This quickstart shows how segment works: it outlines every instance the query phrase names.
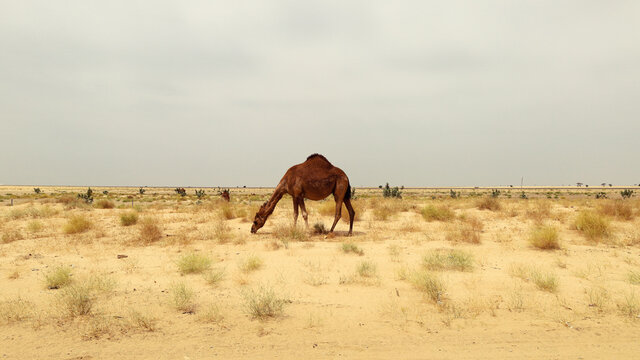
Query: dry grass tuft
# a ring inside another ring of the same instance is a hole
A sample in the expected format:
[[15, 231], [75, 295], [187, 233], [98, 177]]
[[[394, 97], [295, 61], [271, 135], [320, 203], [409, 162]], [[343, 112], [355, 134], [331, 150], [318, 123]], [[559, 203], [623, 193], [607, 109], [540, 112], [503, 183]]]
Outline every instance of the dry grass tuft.
[[43, 223], [37, 220], [32, 220], [34, 221], [30, 221], [27, 226], [27, 230], [32, 233], [38, 233], [42, 231], [44, 227]]
[[525, 213], [526, 217], [533, 220], [535, 222], [539, 223], [546, 219], [550, 218], [552, 215], [551, 207], [551, 203], [546, 200], [539, 199], [537, 200], [532, 200], [527, 203], [528, 207]]
[[249, 289], [243, 293], [245, 312], [254, 319], [264, 320], [270, 318], [275, 318], [283, 314], [284, 307], [287, 302], [285, 298], [277, 295], [271, 287], [262, 286], [256, 289]]
[[213, 231], [213, 235], [216, 240], [219, 244], [223, 244], [229, 242], [233, 238], [230, 226], [222, 219], [218, 219], [215, 223]]
[[258, 270], [263, 267], [264, 263], [262, 259], [255, 255], [251, 255], [240, 262], [239, 267], [242, 272], [247, 273], [252, 272]]
[[328, 231], [325, 227], [323, 223], [315, 223], [313, 226], [313, 234], [318, 235], [323, 235], [328, 233]]
[[422, 265], [429, 270], [448, 270], [469, 271], [473, 270], [473, 256], [469, 253], [461, 250], [447, 249], [441, 249], [432, 251], [423, 257]]
[[58, 307], [61, 311], [64, 314], [71, 318], [90, 314], [94, 306], [95, 297], [90, 286], [85, 283], [81, 283], [71, 286], [65, 287], [58, 296], [57, 301]]
[[128, 319], [132, 327], [140, 329], [147, 332], [153, 332], [157, 330], [157, 318], [147, 313], [144, 313], [137, 310], [131, 310], [128, 315]]
[[440, 206], [428, 205], [421, 210], [422, 217], [427, 221], [448, 221], [452, 220], [455, 216], [454, 212], [445, 206]]
[[501, 210], [502, 207], [500, 201], [497, 199], [492, 197], [488, 197], [480, 200], [477, 204], [478, 209], [483, 210], [497, 211]]
[[640, 271], [636, 271], [630, 270], [632, 271], [629, 271], [627, 278], [630, 283], [634, 285], [640, 285]]
[[140, 232], [137, 241], [140, 245], [149, 245], [158, 241], [162, 238], [162, 232], [160, 228], [156, 219], [152, 218], [144, 218], [141, 222]]
[[621, 313], [626, 316], [635, 320], [640, 319], [640, 301], [633, 290], [624, 296], [622, 300], [618, 302], [618, 307]]
[[279, 239], [283, 239], [291, 241], [291, 240], [296, 241], [307, 241], [309, 237], [306, 231], [303, 226], [293, 224], [292, 222], [288, 224], [278, 224], [274, 229], [274, 235]]
[[210, 323], [217, 324], [221, 323], [225, 319], [221, 312], [219, 306], [215, 304], [211, 304], [206, 306], [203, 310], [199, 312], [198, 321], [206, 323]]
[[364, 255], [364, 251], [355, 244], [351, 242], [346, 242], [342, 244], [341, 248], [344, 253], [353, 253], [362, 256]]
[[236, 218], [236, 213], [234, 209], [231, 205], [230, 203], [223, 203], [220, 207], [220, 214], [222, 218], [229, 220]]
[[0, 301], [0, 324], [6, 324], [18, 322], [25, 320], [31, 317], [33, 313], [34, 305], [29, 301], [19, 297], [17, 298]]
[[457, 242], [463, 242], [475, 244], [481, 244], [481, 233], [484, 227], [483, 223], [478, 219], [474, 217], [469, 216], [465, 216], [463, 221], [458, 222], [456, 226], [446, 234], [446, 240]]
[[170, 291], [171, 295], [171, 299], [173, 307], [180, 312], [187, 314], [191, 314], [195, 312], [197, 306], [194, 301], [195, 294], [193, 290], [187, 286], [184, 282], [179, 282], [172, 285]]
[[545, 225], [541, 226], [538, 226], [532, 229], [529, 236], [529, 241], [531, 245], [539, 249], [547, 250], [556, 249], [560, 249], [559, 238], [558, 231], [556, 227], [549, 225]]
[[210, 268], [212, 262], [210, 258], [206, 256], [201, 254], [191, 253], [181, 257], [177, 264], [179, 271], [182, 275], [189, 274], [201, 273], [206, 270]]
[[20, 231], [16, 229], [4, 229], [3, 232], [1, 240], [3, 244], [7, 244], [15, 241], [22, 240], [24, 237]]
[[223, 268], [214, 268], [204, 274], [204, 278], [207, 283], [212, 286], [216, 286], [224, 279], [225, 275], [225, 269]]
[[558, 280], [556, 274], [550, 271], [546, 272], [541, 270], [536, 267], [519, 264], [513, 264], [510, 270], [511, 275], [519, 278], [525, 281], [531, 281], [541, 290], [556, 293], [558, 286]]
[[113, 209], [115, 206], [114, 202], [106, 199], [100, 199], [102, 200], [98, 200], [95, 204], [95, 207], [101, 209]]
[[586, 210], [580, 212], [576, 218], [574, 224], [575, 228], [588, 238], [588, 239], [596, 241], [611, 236], [611, 231], [609, 223], [605, 218], [593, 211]]
[[611, 200], [613, 201], [608, 201], [601, 205], [599, 209], [599, 213], [603, 215], [610, 216], [620, 220], [628, 221], [633, 219], [634, 217], [633, 209], [629, 203], [629, 202], [622, 200]]
[[137, 212], [133, 211], [129, 212], [127, 212], [120, 215], [120, 221], [121, 225], [125, 226], [129, 226], [137, 224], [139, 218]]
[[378, 276], [376, 264], [370, 261], [361, 261], [357, 266], [356, 268], [356, 272], [360, 277], [365, 278], [374, 278]]
[[70, 284], [71, 282], [71, 269], [68, 267], [62, 266], [56, 268], [46, 275], [45, 276], [45, 282], [46, 288], [51, 289], [58, 289]]
[[444, 282], [436, 275], [426, 270], [419, 270], [408, 274], [407, 279], [417, 290], [425, 294], [432, 301], [437, 304], [442, 303], [444, 300], [446, 289]]
[[82, 215], [74, 215], [69, 218], [66, 224], [63, 229], [66, 234], [75, 234], [82, 233], [87, 231], [93, 227], [93, 223]]

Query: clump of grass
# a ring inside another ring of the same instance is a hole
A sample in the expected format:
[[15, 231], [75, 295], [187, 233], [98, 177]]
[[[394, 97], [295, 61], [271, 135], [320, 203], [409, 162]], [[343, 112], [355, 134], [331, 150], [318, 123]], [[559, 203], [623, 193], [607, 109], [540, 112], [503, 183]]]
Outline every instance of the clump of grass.
[[336, 207], [334, 202], [329, 201], [322, 201], [317, 208], [318, 211], [321, 215], [326, 216], [330, 216], [335, 215], [335, 211]]
[[120, 221], [121, 225], [125, 226], [129, 226], [137, 224], [138, 220], [138, 213], [134, 211], [129, 211], [131, 212], [127, 212], [120, 215]]
[[626, 294], [623, 300], [618, 303], [618, 308], [622, 314], [631, 318], [636, 319], [640, 318], [640, 302], [634, 291], [630, 291], [630, 292]]
[[221, 312], [219, 307], [215, 304], [210, 304], [204, 308], [204, 310], [199, 311], [198, 321], [208, 323], [212, 323], [217, 324], [223, 321], [224, 317]]
[[223, 203], [221, 207], [220, 206], [220, 211], [221, 217], [228, 220], [236, 218], [236, 214], [232, 206], [228, 203]]
[[212, 286], [216, 286], [224, 279], [225, 275], [225, 269], [221, 268], [216, 268], [218, 269], [213, 269], [209, 271], [204, 274], [204, 278], [207, 283]]
[[588, 299], [588, 305], [591, 307], [596, 307], [599, 311], [603, 311], [606, 305], [610, 298], [609, 293], [605, 288], [601, 287], [593, 287], [585, 291]]
[[322, 266], [319, 262], [317, 263], [310, 262], [304, 264], [306, 269], [304, 273], [303, 281], [307, 284], [313, 286], [319, 286], [327, 283], [327, 276], [323, 270]]
[[388, 246], [388, 252], [393, 262], [399, 262], [400, 258], [401, 250], [399, 246], [394, 244]]
[[447, 270], [470, 271], [473, 269], [473, 256], [469, 253], [461, 250], [447, 249], [442, 249], [433, 251], [424, 256], [422, 263], [425, 268], [431, 270]]
[[313, 226], [313, 234], [320, 235], [327, 234], [328, 232], [323, 223], [315, 223]]
[[195, 312], [196, 306], [194, 299], [195, 294], [193, 290], [187, 286], [184, 282], [180, 282], [172, 285], [171, 289], [170, 289], [172, 304], [175, 309], [181, 312], [190, 314]]
[[356, 272], [360, 277], [365, 278], [375, 278], [378, 276], [376, 264], [370, 261], [362, 261], [357, 265], [356, 270]]
[[22, 240], [24, 237], [20, 231], [15, 229], [7, 229], [3, 231], [2, 238], [2, 243], [5, 244], [20, 240]]
[[257, 256], [253, 255], [251, 255], [243, 260], [239, 265], [240, 270], [245, 273], [253, 272], [254, 271], [258, 270], [263, 267], [263, 260]]
[[27, 226], [28, 231], [32, 233], [37, 233], [43, 230], [43, 223], [37, 220], [32, 220], [34, 221], [30, 221]]
[[444, 282], [436, 275], [425, 270], [421, 270], [409, 274], [407, 278], [412, 285], [419, 291], [424, 293], [432, 301], [437, 304], [442, 303], [444, 300], [446, 289]]
[[628, 280], [631, 284], [636, 285], [640, 285], [640, 271], [633, 271], [633, 270], [628, 273]]
[[106, 199], [101, 199], [95, 203], [95, 207], [101, 209], [113, 209], [115, 206], [114, 202]]
[[61, 266], [56, 268], [49, 273], [45, 277], [45, 284], [48, 289], [58, 289], [70, 284], [71, 282], [71, 269], [65, 266]]
[[629, 203], [629, 202], [621, 200], [614, 200], [602, 204], [599, 210], [600, 214], [613, 217], [620, 220], [626, 220], [624, 221], [632, 220], [634, 217], [633, 209]]
[[270, 318], [275, 318], [279, 316], [283, 313], [284, 307], [287, 301], [285, 298], [277, 295], [271, 287], [262, 286], [257, 289], [252, 289], [245, 291], [243, 295], [244, 299], [244, 308], [246, 313], [254, 319], [264, 320]]
[[157, 328], [157, 319], [153, 316], [146, 313], [141, 312], [137, 310], [131, 310], [128, 317], [130, 322], [132, 326], [143, 330], [149, 332], [154, 332]]
[[539, 223], [548, 218], [552, 216], [551, 207], [551, 203], [546, 200], [536, 200], [528, 203], [528, 207], [525, 213], [526, 216], [531, 219], [535, 222]]
[[93, 223], [85, 217], [81, 215], [74, 215], [69, 218], [64, 228], [64, 232], [67, 234], [75, 234], [82, 233], [87, 231], [93, 227]]
[[488, 197], [480, 200], [477, 204], [478, 209], [482, 210], [499, 211], [501, 208], [501, 204], [499, 200], [493, 197]]
[[421, 212], [422, 217], [427, 221], [448, 221], [452, 220], [455, 216], [454, 212], [445, 206], [440, 206], [428, 205], [422, 209]]
[[383, 202], [383, 203], [376, 206], [373, 210], [374, 219], [377, 220], [382, 221], [386, 221], [390, 218], [397, 213], [397, 209], [390, 204], [386, 202]]
[[362, 256], [364, 255], [364, 251], [355, 244], [351, 242], [346, 242], [342, 244], [341, 248], [344, 253], [353, 253]]
[[300, 226], [291, 223], [284, 225], [281, 224], [276, 226], [274, 230], [274, 234], [277, 238], [282, 239], [292, 240], [299, 241], [308, 241], [308, 235], [304, 228]]
[[138, 242], [144, 245], [149, 245], [158, 241], [162, 238], [162, 232], [156, 220], [152, 218], [144, 218], [141, 223], [140, 231], [138, 239]]
[[23, 321], [23, 320], [27, 319], [32, 316], [34, 305], [29, 301], [19, 297], [17, 298], [0, 301], [0, 324], [6, 324]]
[[60, 310], [71, 318], [90, 314], [93, 308], [95, 300], [90, 287], [87, 284], [82, 283], [71, 286], [65, 287], [59, 295], [58, 298], [58, 303]]
[[224, 244], [231, 240], [232, 236], [231, 229], [223, 219], [219, 219], [215, 224], [213, 231], [214, 236], [216, 240], [219, 244]]
[[30, 206], [25, 208], [17, 208], [13, 209], [9, 212], [8, 217], [12, 219], [18, 219], [26, 217], [37, 218], [47, 218], [52, 216], [58, 213], [59, 211], [49, 206], [43, 206], [39, 207], [35, 206]]
[[559, 237], [558, 232], [556, 227], [549, 225], [545, 225], [541, 226], [538, 226], [533, 229], [532, 230], [529, 236], [529, 241], [531, 245], [539, 249], [547, 250], [560, 248]]
[[597, 240], [611, 236], [611, 231], [609, 223], [604, 217], [592, 211], [587, 210], [585, 211], [581, 211], [576, 218], [574, 224], [575, 228], [586, 236], [589, 240]]
[[190, 253], [181, 257], [177, 264], [179, 271], [182, 275], [188, 274], [201, 273], [206, 270], [210, 268], [211, 264], [211, 259], [204, 255], [194, 253]]
[[541, 290], [556, 293], [558, 286], [558, 280], [556, 274], [550, 271], [546, 272], [535, 267], [517, 264], [511, 267], [510, 271], [512, 276], [520, 278], [525, 281], [531, 281]]

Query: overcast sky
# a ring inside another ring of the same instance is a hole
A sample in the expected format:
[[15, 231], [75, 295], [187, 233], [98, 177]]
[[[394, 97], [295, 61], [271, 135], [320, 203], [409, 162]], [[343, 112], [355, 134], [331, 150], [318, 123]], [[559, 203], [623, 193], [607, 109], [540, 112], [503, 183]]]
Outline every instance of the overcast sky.
[[347, 173], [353, 185], [445, 186], [519, 184], [523, 175], [525, 185], [594, 184], [632, 184], [640, 182], [640, 1], [512, 1], [298, 1], [18, 1], [0, 0], [0, 184], [240, 186], [275, 186], [288, 167], [304, 161], [309, 154], [319, 152]]

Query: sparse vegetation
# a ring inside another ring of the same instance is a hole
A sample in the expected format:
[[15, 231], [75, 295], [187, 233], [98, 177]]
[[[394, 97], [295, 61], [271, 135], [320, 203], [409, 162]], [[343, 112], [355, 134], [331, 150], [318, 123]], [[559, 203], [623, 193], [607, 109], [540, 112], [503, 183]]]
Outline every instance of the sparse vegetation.
[[106, 199], [100, 199], [102, 200], [98, 200], [95, 204], [95, 207], [101, 209], [113, 209], [115, 206], [114, 202], [111, 201]]
[[419, 270], [411, 273], [407, 276], [407, 280], [419, 291], [425, 293], [430, 300], [437, 304], [441, 303], [444, 301], [446, 289], [444, 282], [436, 275], [426, 270]]
[[634, 217], [633, 209], [629, 203], [625, 201], [619, 200], [615, 200], [604, 203], [600, 206], [599, 210], [600, 214], [613, 217], [619, 220], [626, 220], [624, 221], [632, 220]]
[[484, 227], [483, 223], [478, 219], [474, 217], [467, 216], [463, 220], [458, 222], [454, 228], [448, 231], [446, 236], [447, 240], [457, 242], [463, 242], [475, 244], [481, 244], [481, 233]]
[[501, 209], [501, 205], [499, 201], [494, 197], [487, 197], [489, 198], [484, 198], [479, 201], [477, 205], [477, 207], [481, 210], [499, 211]]
[[72, 318], [90, 314], [94, 306], [95, 298], [89, 286], [84, 282], [63, 288], [57, 299], [59, 308], [62, 313]]
[[143, 245], [149, 245], [158, 241], [162, 238], [162, 232], [158, 224], [156, 219], [152, 218], [143, 218], [140, 229], [139, 236], [137, 242]]
[[171, 295], [171, 299], [173, 307], [180, 312], [190, 314], [195, 313], [196, 307], [194, 300], [195, 295], [194, 291], [190, 288], [183, 282], [179, 282], [172, 285], [170, 291]]
[[626, 189], [620, 192], [622, 198], [624, 199], [628, 199], [632, 197], [634, 192], [634, 191], [630, 189]]
[[239, 266], [240, 270], [245, 273], [253, 272], [254, 271], [258, 270], [263, 267], [264, 263], [262, 259], [257, 256], [253, 255], [251, 255], [240, 262]]
[[225, 269], [221, 268], [217, 268], [209, 271], [204, 274], [204, 278], [207, 283], [212, 286], [216, 286], [217, 285], [224, 279], [225, 275]]
[[445, 206], [440, 206], [428, 205], [422, 209], [421, 213], [423, 218], [427, 221], [448, 221], [452, 220], [455, 216], [454, 212]]
[[448, 249], [443, 249], [439, 250], [435, 250], [430, 252], [423, 257], [422, 263], [425, 268], [429, 270], [446, 270], [469, 271], [473, 270], [473, 258], [471, 254], [462, 250]]
[[558, 281], [556, 273], [543, 271], [536, 267], [519, 264], [516, 264], [511, 267], [510, 271], [512, 276], [517, 277], [525, 281], [531, 281], [541, 290], [551, 292], [553, 293], [557, 291]]
[[308, 235], [306, 231], [302, 226], [291, 223], [287, 224], [279, 224], [275, 227], [274, 231], [274, 235], [279, 239], [284, 239], [290, 241], [308, 241]]
[[[402, 198], [401, 191], [401, 189], [396, 186], [396, 187], [391, 188], [387, 182], [386, 185], [382, 188], [383, 192], [383, 197], [386, 198]], [[401, 188], [404, 189], [404, 186]]]
[[329, 233], [328, 232], [323, 223], [315, 223], [313, 226], [313, 233], [317, 235], [321, 235]]
[[364, 251], [355, 244], [351, 242], [346, 242], [342, 244], [341, 248], [344, 253], [352, 253], [356, 254], [360, 256], [364, 255]]
[[86, 193], [82, 193], [78, 194], [78, 198], [83, 200], [86, 204], [89, 204], [93, 202], [93, 191], [89, 186]]

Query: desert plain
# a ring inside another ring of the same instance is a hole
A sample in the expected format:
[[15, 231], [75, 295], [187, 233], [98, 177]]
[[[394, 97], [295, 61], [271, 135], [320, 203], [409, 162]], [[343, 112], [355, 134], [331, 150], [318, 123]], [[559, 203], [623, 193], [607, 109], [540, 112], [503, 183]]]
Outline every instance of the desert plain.
[[325, 233], [334, 220], [334, 200], [307, 201], [309, 228], [301, 217], [294, 226], [291, 198], [285, 196], [258, 234], [249, 234], [255, 212], [274, 190], [267, 188], [230, 188], [231, 202], [222, 201], [216, 189], [208, 188], [197, 196], [194, 188], [187, 188], [184, 196], [169, 188], [92, 187], [92, 203], [78, 197], [87, 187], [42, 187], [0, 186], [0, 359], [184, 359], [275, 358], [522, 359], [631, 359], [640, 356], [640, 202], [634, 194], [623, 200], [620, 188], [552, 188], [402, 189], [400, 198], [384, 198], [379, 188], [357, 188], [353, 201], [356, 212], [353, 236], [347, 236], [348, 222], [346, 210], [333, 235]]

